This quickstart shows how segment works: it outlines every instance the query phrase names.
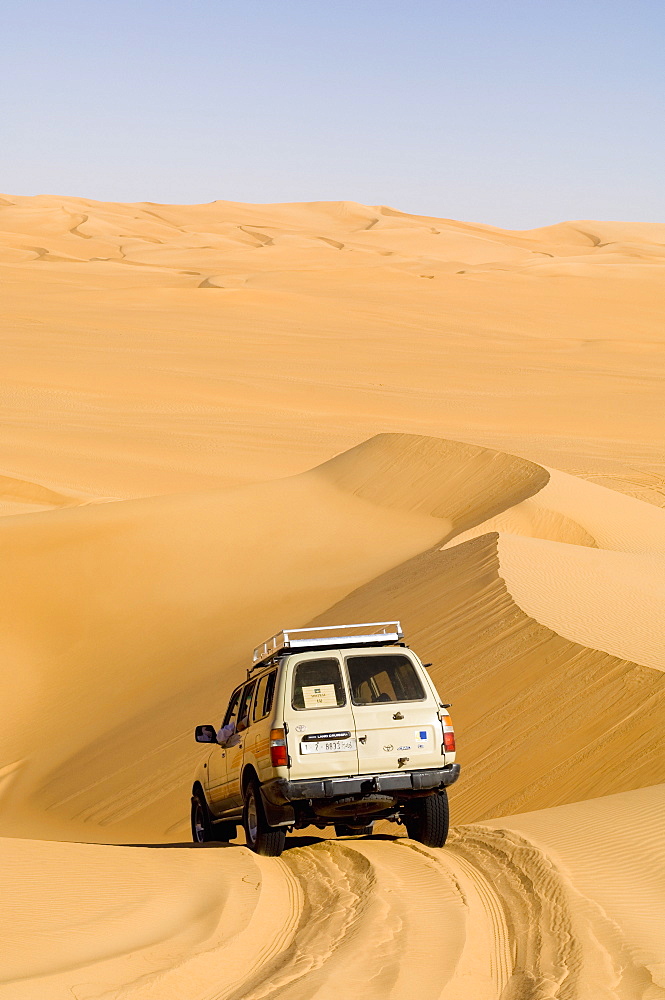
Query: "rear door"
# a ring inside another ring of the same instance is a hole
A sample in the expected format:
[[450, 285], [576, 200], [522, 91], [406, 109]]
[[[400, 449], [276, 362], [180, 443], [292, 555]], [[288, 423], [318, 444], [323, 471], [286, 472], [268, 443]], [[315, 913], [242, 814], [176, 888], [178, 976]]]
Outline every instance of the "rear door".
[[420, 664], [416, 664], [405, 651], [382, 651], [378, 653], [350, 653], [344, 656], [356, 728], [359, 774], [367, 774], [441, 766], [443, 762], [441, 753], [442, 731], [438, 715], [438, 707]]
[[245, 741], [252, 738], [251, 729], [251, 712], [253, 695], [257, 680], [251, 680], [243, 687], [239, 702], [237, 714], [236, 733], [227, 741], [226, 748], [227, 755], [226, 762], [226, 783], [224, 791], [224, 796], [228, 807], [241, 804], [242, 800], [240, 781], [243, 762]]
[[277, 674], [276, 668], [261, 675], [257, 680], [257, 686], [252, 715], [252, 725], [246, 735], [244, 743], [244, 762], [250, 761], [255, 767], [261, 781], [267, 780], [272, 774], [272, 766], [270, 756], [270, 745], [271, 717]]
[[357, 745], [353, 715], [341, 658], [336, 652], [327, 651], [323, 653], [310, 652], [291, 659], [287, 667], [284, 707], [284, 719], [288, 727], [287, 742], [291, 765], [290, 775], [293, 779], [355, 775], [358, 771]]
[[[209, 801], [214, 811], [224, 808], [225, 802], [227, 779], [227, 748], [217, 745], [211, 753], [208, 763], [208, 781]], [[232, 694], [222, 722], [222, 726], [237, 722], [238, 709], [242, 688], [238, 688]]]

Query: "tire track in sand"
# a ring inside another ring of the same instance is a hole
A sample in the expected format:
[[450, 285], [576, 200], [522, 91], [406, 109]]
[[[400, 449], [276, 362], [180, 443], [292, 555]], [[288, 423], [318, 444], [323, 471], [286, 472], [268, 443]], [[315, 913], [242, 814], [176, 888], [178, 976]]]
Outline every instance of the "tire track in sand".
[[354, 1000], [410, 1000], [415, 997], [467, 1000], [471, 986], [474, 1000], [583, 1000], [578, 988], [578, 973], [582, 964], [582, 948], [575, 936], [565, 883], [545, 853], [514, 832], [470, 825], [452, 833], [447, 848], [435, 851], [407, 839], [370, 838], [354, 841], [327, 841], [286, 851], [281, 860], [256, 859], [262, 873], [280, 865], [299, 886], [302, 901], [297, 923], [289, 935], [281, 934], [281, 947], [273, 947], [242, 981], [197, 993], [196, 1000], [338, 1000], [340, 995], [354, 996]]
[[178, 923], [152, 946], [127, 944], [108, 959], [6, 983], [6, 1000], [31, 1000], [47, 995], [55, 1000], [341, 1000], [523, 1000], [644, 1000], [662, 995], [654, 981], [622, 946], [620, 930], [601, 917], [542, 849], [516, 832], [477, 825], [453, 829], [445, 849], [430, 849], [406, 838], [373, 837], [359, 840], [321, 841], [288, 849], [280, 859], [257, 857], [244, 848], [205, 851], [201, 857], [223, 877], [224, 892], [201, 900], [202, 911], [209, 912], [212, 923], [198, 927]]
[[445, 850], [432, 850], [407, 839], [328, 842], [289, 851], [282, 860], [299, 882], [305, 903], [290, 947], [233, 993], [216, 993], [205, 1000], [334, 1000], [342, 992], [360, 1000], [409, 1000], [417, 996], [457, 1000], [466, 997], [472, 983], [474, 1000], [583, 1000], [578, 981], [584, 951], [576, 936], [566, 885], [552, 862], [540, 849], [514, 832], [474, 826], [454, 831]]
[[452, 831], [446, 850], [441, 852], [448, 864], [458, 865], [478, 893], [486, 919], [492, 931], [492, 974], [495, 979], [501, 1000], [539, 1000], [554, 996], [560, 1000], [581, 1000], [577, 983], [583, 962], [582, 947], [575, 932], [568, 891], [563, 879], [551, 860], [537, 847], [512, 830], [494, 830], [480, 826], [467, 826]]

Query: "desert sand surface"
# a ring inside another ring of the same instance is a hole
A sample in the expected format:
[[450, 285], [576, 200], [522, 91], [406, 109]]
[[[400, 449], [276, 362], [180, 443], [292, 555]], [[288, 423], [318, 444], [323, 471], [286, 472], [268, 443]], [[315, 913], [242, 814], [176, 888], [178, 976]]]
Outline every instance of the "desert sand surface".
[[3, 425], [0, 460], [4, 500], [14, 510], [240, 485], [302, 472], [379, 431], [419, 433], [486, 445], [626, 489], [642, 498], [663, 501], [662, 404], [665, 225], [577, 221], [520, 233], [348, 202], [256, 206], [220, 201], [207, 205], [115, 204], [49, 196], [0, 198], [0, 258], [3, 263]]
[[[3, 863], [9, 871], [1, 913], [5, 951], [0, 962], [0, 996], [18, 1000], [114, 997], [147, 999], [188, 997], [197, 1000], [333, 997], [339, 989], [359, 998], [430, 996], [453, 998], [542, 997], [659, 998], [665, 995], [665, 939], [662, 915], [665, 863], [662, 823], [665, 789], [663, 785], [455, 829], [445, 849], [431, 850], [405, 838], [369, 838], [332, 841], [298, 838], [281, 859], [260, 858], [243, 848], [157, 849], [12, 840], [3, 842]], [[16, 876], [26, 870], [39, 871], [39, 880]]]
[[[200, 1000], [378, 998], [665, 998], [665, 889], [662, 884], [665, 761], [665, 412], [661, 388], [665, 355], [665, 225], [577, 221], [520, 233], [351, 203], [177, 206], [99, 203], [73, 197], [0, 199], [3, 365], [0, 438], [0, 608], [4, 664], [0, 757], [0, 998], [117, 998]], [[375, 620], [397, 616], [453, 710], [463, 775], [450, 792], [454, 830], [445, 849], [428, 851], [386, 823], [372, 839], [293, 838], [281, 859], [257, 858], [241, 845], [186, 847], [195, 723], [218, 720], [256, 642], [284, 626]]]

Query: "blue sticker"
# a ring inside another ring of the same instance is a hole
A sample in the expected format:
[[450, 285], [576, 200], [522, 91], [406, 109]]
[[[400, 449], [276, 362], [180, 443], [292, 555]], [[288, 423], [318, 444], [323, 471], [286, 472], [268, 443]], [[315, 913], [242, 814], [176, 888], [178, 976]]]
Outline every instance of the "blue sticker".
[[421, 740], [427, 740], [427, 735], [428, 737], [427, 731], [423, 731], [421, 730], [418, 735]]

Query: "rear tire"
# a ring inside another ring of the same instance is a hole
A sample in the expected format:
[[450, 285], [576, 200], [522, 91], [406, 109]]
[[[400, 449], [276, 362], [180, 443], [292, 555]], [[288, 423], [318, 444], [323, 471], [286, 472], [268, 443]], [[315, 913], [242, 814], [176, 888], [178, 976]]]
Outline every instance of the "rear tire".
[[373, 822], [363, 827], [353, 827], [343, 824], [335, 824], [335, 832], [337, 837], [353, 836], [358, 837], [370, 836], [373, 831]]
[[286, 830], [281, 827], [271, 827], [267, 822], [259, 787], [257, 781], [251, 781], [246, 788], [244, 795], [243, 824], [247, 846], [256, 853], [263, 856], [278, 857], [284, 849], [286, 837]]
[[427, 846], [436, 848], [444, 846], [447, 838], [449, 827], [449, 811], [447, 791], [443, 789], [422, 799], [415, 800], [404, 820], [409, 837]]

